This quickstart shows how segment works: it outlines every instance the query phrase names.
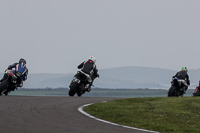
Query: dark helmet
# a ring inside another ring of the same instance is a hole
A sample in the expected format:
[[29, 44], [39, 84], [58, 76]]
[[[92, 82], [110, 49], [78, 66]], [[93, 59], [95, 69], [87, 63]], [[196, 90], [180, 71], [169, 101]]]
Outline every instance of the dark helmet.
[[22, 63], [26, 64], [26, 60], [22, 58], [19, 60], [19, 64], [20, 63], [24, 62]]

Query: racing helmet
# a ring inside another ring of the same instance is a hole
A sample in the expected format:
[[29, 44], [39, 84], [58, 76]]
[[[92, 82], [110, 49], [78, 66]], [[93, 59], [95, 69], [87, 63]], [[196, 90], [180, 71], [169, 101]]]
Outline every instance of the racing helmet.
[[186, 67], [182, 67], [182, 71], [185, 71], [187, 74], [188, 71]]
[[94, 56], [90, 56], [89, 59], [90, 60], [92, 60], [95, 64], [96, 62], [96, 58]]
[[26, 60], [22, 58], [20, 58], [19, 63], [23, 63], [22, 62], [25, 64], [26, 64]]

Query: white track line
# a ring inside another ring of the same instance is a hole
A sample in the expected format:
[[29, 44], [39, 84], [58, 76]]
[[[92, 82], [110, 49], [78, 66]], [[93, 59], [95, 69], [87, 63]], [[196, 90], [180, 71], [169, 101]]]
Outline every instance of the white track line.
[[138, 128], [131, 127], [127, 126], [114, 123], [104, 120], [97, 118], [89, 114], [84, 111], [83, 112], [83, 108], [93, 104], [94, 103], [89, 103], [91, 104], [86, 104], [82, 106], [81, 105], [78, 109], [78, 111], [87, 116], [96, 120], [106, 123], [113, 125], [122, 127], [132, 129], [146, 132], [155, 133], [159, 133], [159, 132], [147, 130]]

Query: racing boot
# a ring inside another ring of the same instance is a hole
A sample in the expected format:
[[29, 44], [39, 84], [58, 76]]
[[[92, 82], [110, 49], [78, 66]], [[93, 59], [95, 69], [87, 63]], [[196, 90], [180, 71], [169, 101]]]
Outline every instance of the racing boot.
[[3, 94], [7, 96], [8, 95], [8, 91], [5, 91]]
[[90, 92], [91, 91], [91, 87], [90, 87], [85, 91]]
[[21, 87], [23, 86], [23, 82], [15, 84], [15, 88], [20, 87]]
[[87, 84], [86, 83], [85, 90], [88, 92], [92, 91], [91, 90], [92, 82]]

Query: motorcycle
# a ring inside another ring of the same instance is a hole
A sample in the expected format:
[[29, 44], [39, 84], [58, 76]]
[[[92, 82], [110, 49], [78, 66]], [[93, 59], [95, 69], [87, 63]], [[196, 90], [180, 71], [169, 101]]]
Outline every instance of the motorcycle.
[[194, 92], [193, 95], [194, 96], [200, 96], [200, 90], [198, 90]]
[[[193, 93], [193, 96], [200, 96], [200, 87], [198, 85]], [[199, 83], [200, 85], [200, 80]]]
[[4, 77], [5, 79], [1, 82], [0, 83], [0, 95], [5, 94], [7, 96], [9, 92], [14, 91], [17, 87], [16, 88], [18, 78], [20, 78], [22, 74], [20, 72], [13, 70], [6, 70], [4, 76], [6, 77]]
[[69, 93], [68, 91], [69, 96], [74, 96], [76, 93], [79, 97], [86, 92], [85, 85], [86, 85], [88, 81], [87, 80], [87, 76], [85, 75], [80, 71], [76, 72], [78, 73], [73, 77], [73, 79], [70, 84], [69, 89], [70, 87]]
[[168, 97], [175, 96], [183, 96], [185, 93], [186, 87], [188, 87], [188, 85], [185, 80], [177, 79], [178, 78], [173, 78], [171, 84], [171, 86], [168, 92]]

